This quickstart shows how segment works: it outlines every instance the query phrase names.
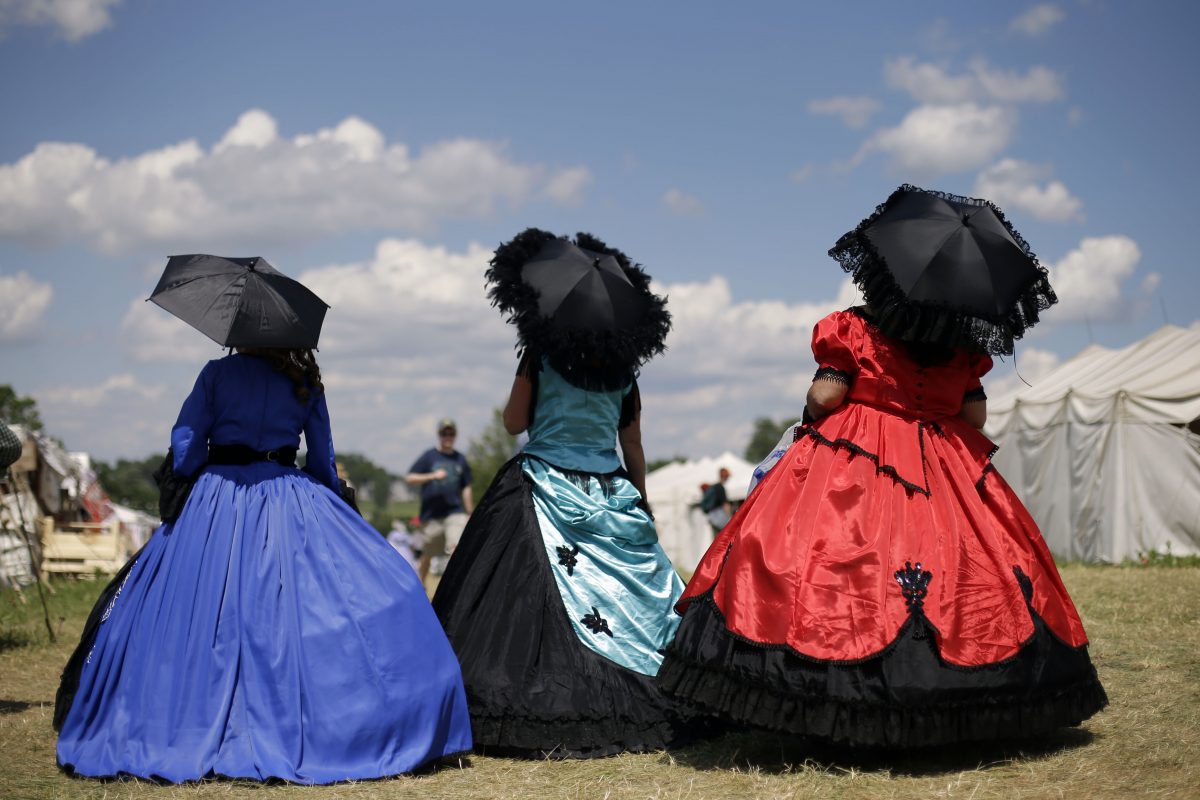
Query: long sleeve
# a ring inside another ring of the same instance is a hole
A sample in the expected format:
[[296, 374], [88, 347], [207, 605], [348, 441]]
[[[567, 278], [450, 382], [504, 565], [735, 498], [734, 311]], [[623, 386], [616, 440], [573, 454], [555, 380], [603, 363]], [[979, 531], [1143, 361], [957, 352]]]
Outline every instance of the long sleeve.
[[306, 464], [304, 470], [313, 477], [336, 492], [340, 490], [336, 471], [335, 454], [332, 440], [330, 420], [325, 393], [321, 392], [313, 402], [304, 426], [304, 435], [307, 452]]
[[209, 362], [201, 371], [191, 392], [183, 403], [171, 434], [171, 447], [173, 451], [172, 468], [176, 474], [186, 478], [192, 478], [207, 461], [208, 453], [207, 447], [209, 434], [214, 421], [213, 394], [214, 362]]

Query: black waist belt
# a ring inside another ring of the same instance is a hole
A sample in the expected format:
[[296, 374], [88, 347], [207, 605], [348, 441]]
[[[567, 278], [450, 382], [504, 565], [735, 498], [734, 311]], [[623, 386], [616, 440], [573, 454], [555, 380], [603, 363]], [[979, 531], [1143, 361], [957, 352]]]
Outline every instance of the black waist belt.
[[297, 449], [288, 447], [264, 451], [255, 450], [246, 445], [240, 444], [222, 445], [210, 444], [208, 451], [208, 463], [216, 465], [246, 465], [261, 461], [266, 461], [280, 464], [286, 466], [295, 466]]

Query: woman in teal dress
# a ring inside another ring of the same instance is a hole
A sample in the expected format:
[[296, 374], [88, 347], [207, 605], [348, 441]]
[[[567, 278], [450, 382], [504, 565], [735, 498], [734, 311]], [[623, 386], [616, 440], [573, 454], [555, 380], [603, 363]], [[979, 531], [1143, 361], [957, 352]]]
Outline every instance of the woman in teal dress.
[[[645, 496], [639, 396], [635, 376], [640, 360], [609, 351], [605, 358], [605, 336], [575, 337], [560, 331], [558, 337], [521, 336], [524, 351], [504, 413], [505, 426], [512, 435], [528, 430], [529, 440], [521, 452], [501, 469], [473, 515], [438, 587], [433, 604], [462, 665], [477, 751], [530, 757], [584, 758], [660, 749], [679, 736], [679, 720], [653, 681], [679, 620], [672, 607], [683, 586], [660, 545]], [[660, 351], [669, 320], [662, 300], [649, 292], [647, 277], [622, 254], [581, 233], [575, 243], [591, 254], [613, 254], [648, 301], [649, 317], [624, 340], [652, 353]], [[520, 268], [553, 235], [531, 229], [498, 250], [488, 277], [495, 285], [491, 294], [503, 311], [520, 310], [506, 292], [521, 293]]]

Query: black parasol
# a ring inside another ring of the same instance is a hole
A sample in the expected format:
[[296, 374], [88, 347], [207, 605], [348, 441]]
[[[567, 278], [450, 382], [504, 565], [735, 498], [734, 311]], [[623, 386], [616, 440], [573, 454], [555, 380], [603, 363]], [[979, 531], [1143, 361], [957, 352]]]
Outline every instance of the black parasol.
[[160, 280], [148, 299], [194, 327], [221, 345], [229, 347], [316, 348], [328, 305], [303, 285], [281, 273], [261, 258], [232, 258], [198, 254], [171, 256]]
[[1047, 274], [1027, 245], [995, 205], [987, 201], [903, 186], [854, 230], [842, 236], [830, 253], [859, 285], [885, 333], [901, 339], [977, 350], [997, 354], [1012, 353], [1014, 340], [1037, 322], [1039, 313], [1058, 300], [1047, 282]]
[[497, 249], [487, 273], [490, 299], [518, 328], [518, 346], [548, 359], [553, 367], [573, 383], [584, 388], [615, 388], [628, 382], [638, 367], [663, 350], [670, 323], [664, 300], [650, 290], [650, 277], [618, 250], [583, 232], [572, 241], [531, 227]]

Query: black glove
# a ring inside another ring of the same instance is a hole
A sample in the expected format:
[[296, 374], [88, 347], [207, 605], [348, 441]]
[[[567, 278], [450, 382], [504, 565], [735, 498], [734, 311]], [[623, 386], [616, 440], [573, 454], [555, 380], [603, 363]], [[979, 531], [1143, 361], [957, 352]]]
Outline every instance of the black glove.
[[177, 519], [184, 507], [191, 490], [195, 482], [194, 478], [190, 479], [179, 476], [173, 471], [173, 448], [169, 448], [164, 460], [152, 474], [159, 491], [159, 512], [163, 523], [172, 522]]
[[357, 513], [361, 516], [363, 516], [361, 511], [357, 505], [356, 500], [356, 490], [352, 487], [343, 479], [339, 479], [339, 494], [344, 501]]

